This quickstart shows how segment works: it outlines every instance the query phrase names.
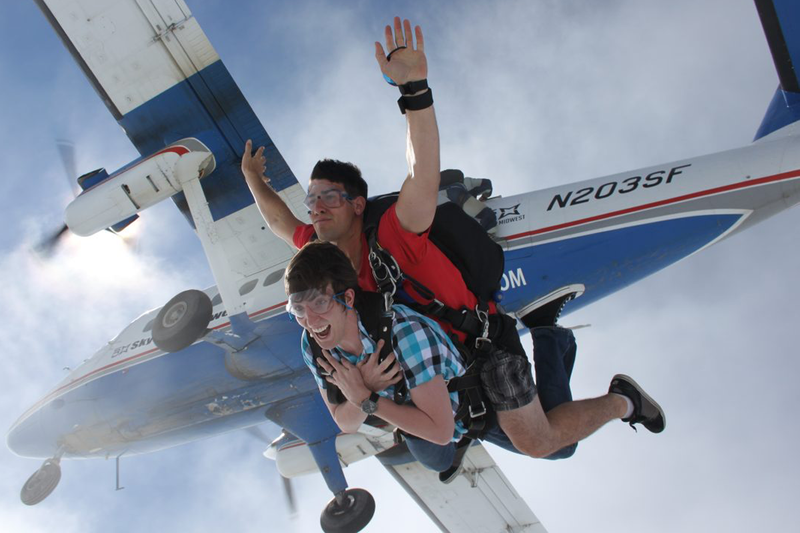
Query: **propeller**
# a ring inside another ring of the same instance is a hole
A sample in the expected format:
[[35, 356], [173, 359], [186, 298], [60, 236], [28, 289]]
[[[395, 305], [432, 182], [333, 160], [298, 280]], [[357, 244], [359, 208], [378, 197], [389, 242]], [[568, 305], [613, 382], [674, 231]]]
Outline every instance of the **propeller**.
[[[71, 192], [75, 197], [79, 192], [77, 189], [77, 177], [75, 153], [75, 146], [71, 141], [63, 139], [56, 139], [56, 147], [58, 151]], [[35, 246], [34, 250], [40, 255], [47, 257], [51, 256], [68, 231], [68, 226], [64, 223], [60, 228], [52, 233]]]
[[[297, 510], [295, 494], [291, 479], [281, 475], [285, 499], [289, 510], [290, 516], [294, 518], [297, 516]], [[252, 426], [247, 428], [246, 427], [246, 432], [258, 440], [269, 445], [272, 441], [266, 433], [262, 429], [257, 426]]]
[[[56, 139], [55, 144], [64, 169], [64, 174], [67, 179], [73, 197], [77, 197], [82, 192], [78, 184], [78, 175], [76, 161], [76, 153], [74, 143], [66, 139]], [[65, 222], [60, 228], [53, 232], [34, 247], [35, 252], [41, 256], [50, 257], [66, 235], [68, 234], [68, 227]], [[109, 231], [113, 234], [120, 238], [125, 245], [131, 250], [135, 250], [138, 243], [138, 232], [127, 232], [124, 236], [121, 232]]]

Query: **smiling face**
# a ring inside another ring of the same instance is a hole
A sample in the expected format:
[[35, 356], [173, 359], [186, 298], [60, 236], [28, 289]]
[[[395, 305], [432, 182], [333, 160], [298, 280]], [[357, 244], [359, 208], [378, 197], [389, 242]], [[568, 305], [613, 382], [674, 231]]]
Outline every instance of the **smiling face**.
[[295, 315], [298, 322], [318, 344], [323, 349], [329, 350], [337, 346], [351, 352], [353, 347], [358, 345], [353, 342], [358, 340], [357, 319], [356, 315], [352, 308], [355, 293], [351, 288], [339, 294], [334, 293], [333, 289], [329, 283], [324, 289], [313, 289], [289, 295], [288, 309]]
[[360, 216], [363, 212], [366, 202], [363, 197], [351, 198], [346, 192], [343, 184], [330, 181], [326, 179], [311, 179], [308, 186], [307, 205], [312, 223], [318, 238], [323, 241], [336, 243], [361, 232]]

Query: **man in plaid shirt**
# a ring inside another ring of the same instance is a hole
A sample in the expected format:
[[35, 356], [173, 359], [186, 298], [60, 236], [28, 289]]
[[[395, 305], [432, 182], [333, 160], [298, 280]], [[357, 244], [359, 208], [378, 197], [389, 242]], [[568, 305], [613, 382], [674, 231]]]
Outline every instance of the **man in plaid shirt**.
[[[357, 276], [348, 258], [334, 244], [315, 242], [307, 245], [292, 259], [285, 276], [286, 291], [289, 296], [287, 309], [304, 328], [301, 344], [304, 359], [315, 378], [333, 418], [344, 432], [356, 432], [370, 413], [377, 416], [406, 432], [409, 450], [423, 465], [439, 472], [451, 466], [455, 449], [452, 443], [459, 440], [466, 428], [453, 420], [459, 404], [457, 393], [447, 393], [447, 381], [464, 373], [465, 369], [455, 347], [439, 325], [432, 320], [402, 305], [395, 305], [392, 329], [394, 353], [379, 364], [377, 356], [384, 341], [375, 342], [366, 330], [353, 306], [358, 288]], [[394, 403], [394, 384], [405, 379], [410, 395], [402, 406]], [[331, 404], [325, 391], [331, 383], [340, 389], [347, 401], [337, 404]], [[315, 364], [308, 337], [312, 337], [322, 349], [323, 358]], [[395, 360], [399, 363], [393, 371], [388, 369]]]

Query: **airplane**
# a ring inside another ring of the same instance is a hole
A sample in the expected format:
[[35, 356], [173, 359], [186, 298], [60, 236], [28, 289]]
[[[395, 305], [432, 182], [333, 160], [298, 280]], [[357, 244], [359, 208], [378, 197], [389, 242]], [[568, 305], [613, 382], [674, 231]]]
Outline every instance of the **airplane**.
[[[684, 215], [673, 217], [674, 213], [663, 214], [669, 211], [669, 199], [676, 203], [684, 203], [698, 199], [707, 200], [706, 196], [718, 197], [727, 196], [728, 190], [720, 191], [715, 187], [698, 191], [679, 181], [680, 177], [685, 177], [689, 169], [693, 171], [699, 165], [715, 165], [719, 161], [729, 161], [727, 157], [742, 157], [741, 153], [762, 152], [770, 153], [766, 142], [762, 141], [748, 148], [749, 152], [740, 152], [727, 154], [723, 157], [700, 158], [679, 162], [673, 166], [663, 167], [649, 167], [644, 175], [626, 173], [615, 177], [582, 183], [575, 187], [558, 187], [550, 190], [517, 197], [493, 200], [489, 203], [496, 208], [502, 221], [508, 219], [501, 227], [501, 237], [505, 235], [508, 242], [510, 236], [519, 235], [518, 240], [528, 239], [524, 245], [509, 247], [509, 260], [512, 265], [522, 264], [519, 268], [510, 267], [505, 283], [508, 289], [505, 304], [509, 309], [521, 308], [536, 295], [528, 287], [522, 255], [526, 246], [532, 248], [538, 247], [546, 253], [553, 248], [557, 248], [568, 239], [554, 240], [549, 238], [539, 239], [541, 234], [564, 232], [577, 225], [594, 224], [594, 229], [584, 235], [587, 239], [582, 242], [591, 246], [597, 236], [609, 231], [605, 229], [599, 231], [597, 226], [602, 226], [610, 218], [628, 216], [627, 222], [621, 227], [615, 224], [612, 231], [622, 231], [629, 241], [632, 234], [635, 238], [643, 223], [631, 222], [637, 210], [609, 215], [615, 211], [601, 210], [603, 202], [611, 203], [638, 189], [638, 193], [649, 193], [645, 198], [655, 200], [648, 203], [616, 210], [623, 211], [639, 207], [639, 211], [659, 208], [664, 216], [655, 223], [665, 225], [671, 229], [665, 232], [671, 234], [676, 227], [683, 231], [683, 225], [693, 225], [699, 221]], [[738, 207], [713, 205], [709, 208], [713, 213], [698, 215], [701, 220], [708, 221], [704, 217], [711, 216], [711, 229], [703, 228], [705, 233], [700, 242], [688, 246], [689, 250], [683, 249], [675, 254], [679, 256], [694, 252], [716, 239], [728, 236], [749, 226], [761, 216], [758, 212], [750, 213]], [[612, 280], [607, 284], [596, 282], [587, 284], [587, 293], [575, 305], [584, 305], [616, 289], [625, 281]], [[559, 218], [558, 223], [543, 225], [539, 221], [548, 219], [549, 215], [536, 215], [541, 218], [534, 217], [535, 210], [526, 210], [515, 203], [518, 198], [524, 201], [519, 203], [532, 202], [534, 198], [540, 201], [542, 207], [541, 211], [550, 212], [553, 218]], [[649, 273], [648, 269], [654, 265], [646, 264], [633, 264], [627, 273], [635, 277]], [[729, 191], [737, 191], [751, 187], [766, 188], [767, 182], [750, 181]], [[117, 346], [121, 350], [137, 350], [142, 339], [137, 338], [130, 343]], [[661, 195], [662, 189], [677, 184], [679, 196]], [[511, 229], [525, 223], [528, 230], [515, 233]], [[573, 208], [583, 214], [582, 218], [570, 212]], [[664, 262], [670, 262], [675, 256], [661, 257]], [[128, 338], [123, 335], [117, 338], [125, 342]], [[151, 353], [154, 361], [159, 353]], [[140, 366], [145, 367], [151, 363], [148, 361]], [[59, 398], [50, 398], [52, 404]], [[154, 312], [150, 312], [146, 317], [154, 316]], [[545, 290], [547, 287], [540, 287], [535, 290]], [[767, 155], [763, 158], [768, 161], [771, 157]], [[129, 351], [125, 351], [116, 355], [121, 356]], [[780, 182], [784, 178], [773, 178]], [[222, 298], [226, 305], [228, 298]], [[75, 372], [86, 371], [77, 368]], [[693, 226], [691, 235], [697, 228]], [[141, 319], [133, 324], [141, 324]], [[781, 142], [790, 142], [789, 138]], [[215, 174], [209, 173], [209, 179]], [[730, 187], [729, 183], [721, 187]], [[677, 243], [681, 247], [684, 241]], [[224, 318], [217, 319], [224, 323]], [[774, 173], [770, 176], [781, 176]], [[235, 293], [232, 300], [236, 301]], [[746, 162], [738, 163], [744, 166]], [[526, 215], [528, 222], [524, 222]], [[212, 150], [216, 156], [216, 150]]]

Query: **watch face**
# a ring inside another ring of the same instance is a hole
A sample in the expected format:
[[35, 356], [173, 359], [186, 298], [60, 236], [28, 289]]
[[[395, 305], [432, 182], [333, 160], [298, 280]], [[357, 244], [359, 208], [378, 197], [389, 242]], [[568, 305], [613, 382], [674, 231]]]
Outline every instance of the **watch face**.
[[368, 414], [372, 414], [376, 412], [377, 408], [377, 403], [370, 398], [366, 398], [361, 404], [361, 409], [364, 413]]

